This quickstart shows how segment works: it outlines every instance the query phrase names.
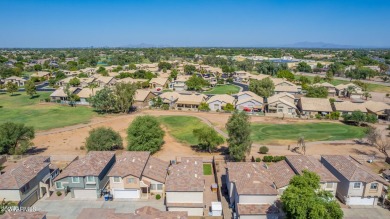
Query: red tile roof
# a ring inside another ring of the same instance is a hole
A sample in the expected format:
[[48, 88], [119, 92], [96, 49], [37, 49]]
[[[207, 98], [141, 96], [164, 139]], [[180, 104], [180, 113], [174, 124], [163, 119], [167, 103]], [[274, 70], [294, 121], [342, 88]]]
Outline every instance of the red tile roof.
[[125, 151], [119, 156], [117, 156], [116, 162], [108, 174], [108, 176], [116, 176], [125, 177], [131, 175], [140, 178], [141, 176], [147, 161], [148, 161], [150, 154], [150, 152]]
[[275, 214], [279, 213], [279, 209], [276, 206], [267, 204], [238, 204], [237, 210], [239, 215], [258, 215]]
[[204, 187], [203, 166], [203, 159], [200, 157], [183, 157], [180, 163], [173, 165], [169, 168], [169, 174], [166, 181], [166, 192], [181, 191], [194, 191], [192, 192], [200, 191], [204, 191]]

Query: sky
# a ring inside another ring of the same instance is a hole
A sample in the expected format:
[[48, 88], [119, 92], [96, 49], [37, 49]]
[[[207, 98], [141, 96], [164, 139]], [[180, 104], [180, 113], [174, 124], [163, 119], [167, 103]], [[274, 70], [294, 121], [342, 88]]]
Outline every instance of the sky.
[[81, 47], [101, 47], [105, 46], [116, 47], [144, 44], [189, 47], [249, 47], [280, 46], [289, 45], [299, 42], [321, 42], [344, 45], [382, 47], [390, 48], [390, 0], [264, 0], [180, 0], [113, 0], [107, 1], [95, 0], [0, 0], [0, 48], [26, 48]]

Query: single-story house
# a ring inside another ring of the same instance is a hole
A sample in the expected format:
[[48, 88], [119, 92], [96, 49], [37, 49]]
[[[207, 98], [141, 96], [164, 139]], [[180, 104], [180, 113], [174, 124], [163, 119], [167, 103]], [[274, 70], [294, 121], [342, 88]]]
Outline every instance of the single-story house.
[[100, 77], [96, 78], [95, 82], [99, 87], [103, 87], [107, 86], [110, 87], [115, 85], [116, 83], [116, 79], [114, 77], [106, 76], [98, 76]]
[[[336, 91], [336, 95], [340, 97], [346, 97], [350, 96], [352, 98], [360, 98], [363, 93], [364, 93], [362, 89], [362, 88], [357, 85], [352, 83], [347, 83], [349, 84], [340, 84], [336, 86], [335, 87]], [[354, 89], [354, 90], [350, 95], [348, 92], [348, 87], [353, 87]], [[356, 97], [353, 96], [356, 95]]]
[[164, 104], [168, 104], [170, 107], [171, 108], [176, 106], [176, 103], [178, 99], [178, 98], [182, 95], [176, 92], [163, 92], [165, 93], [161, 93], [159, 96], [162, 100]]
[[315, 173], [319, 175], [320, 179], [320, 186], [322, 190], [328, 191], [334, 195], [332, 196], [335, 196], [337, 191], [338, 183], [340, 182], [338, 178], [337, 178], [318, 160], [314, 157], [313, 156], [297, 155], [290, 155], [286, 156], [286, 161], [294, 171], [295, 173], [300, 175], [305, 170], [307, 170]]
[[103, 88], [96, 87], [98, 88], [82, 88], [77, 94], [80, 98], [80, 103], [83, 104], [89, 104], [89, 99], [94, 96], [97, 92], [101, 90]]
[[48, 80], [50, 77], [50, 72], [44, 71], [38, 71], [29, 76], [32, 77], [41, 78], [45, 78], [45, 80]]
[[278, 194], [280, 197], [287, 188], [291, 179], [296, 175], [293, 169], [289, 166], [285, 160], [280, 161], [275, 163], [272, 163], [268, 168], [269, 175], [270, 175], [275, 186], [278, 192]]
[[317, 83], [312, 85], [312, 86], [325, 87], [327, 88], [328, 92], [328, 96], [334, 97], [335, 95], [336, 97], [336, 87], [333, 85], [327, 82], [322, 82], [324, 83]]
[[[65, 91], [65, 88], [61, 87], [60, 87], [50, 95], [51, 102], [52, 101], [58, 101], [60, 100], [65, 101], [69, 98], [68, 97]], [[81, 88], [75, 87], [70, 87], [69, 90], [70, 93], [73, 94], [78, 94], [81, 90]]]
[[80, 82], [80, 86], [83, 87], [88, 87], [92, 82], [93, 84], [96, 79], [92, 77], [87, 77], [89, 78], [79, 78]]
[[16, 84], [20, 87], [25, 85], [25, 82], [28, 81], [24, 79], [16, 76], [12, 76], [4, 79], [4, 84], [7, 84], [9, 82]]
[[302, 97], [298, 100], [297, 107], [302, 115], [309, 116], [313, 116], [317, 114], [323, 115], [328, 114], [333, 111], [332, 107], [328, 99], [324, 98], [316, 98]]
[[149, 90], [145, 90], [137, 89], [134, 98], [134, 103], [133, 105], [138, 108], [143, 108], [148, 106], [151, 105], [150, 100], [158, 96]]
[[262, 111], [263, 109], [263, 98], [254, 93], [250, 91], [244, 91], [246, 92], [241, 92], [236, 95], [237, 98], [236, 107], [237, 110], [242, 110], [250, 112], [255, 111]]
[[366, 108], [368, 113], [376, 115], [378, 118], [385, 119], [390, 116], [386, 114], [386, 110], [390, 110], [390, 105], [383, 102], [372, 101], [370, 100], [363, 103], [364, 107]]
[[205, 180], [203, 176], [203, 159], [200, 157], [182, 157], [180, 163], [178, 163], [171, 165], [168, 171], [168, 174], [165, 185], [166, 197], [166, 204], [168, 211], [183, 211], [188, 213], [188, 216], [203, 216], [204, 208], [204, 200]]
[[220, 94], [222, 95], [215, 95], [211, 97], [207, 100], [207, 104], [208, 104], [211, 111], [219, 111], [223, 110], [223, 107], [227, 105], [225, 104], [232, 104], [234, 108], [234, 106], [236, 101], [235, 98], [229, 95], [225, 94]]
[[338, 183], [336, 195], [342, 201], [347, 205], [371, 205], [376, 206], [378, 198], [382, 196], [382, 192], [384, 185], [388, 186], [389, 184], [387, 181], [366, 167], [361, 163], [353, 158], [349, 156], [343, 155], [324, 155], [321, 157], [321, 161], [324, 165], [333, 175], [337, 177], [340, 182]]
[[2, 172], [5, 172], [0, 175], [0, 198], [1, 200], [17, 202], [19, 206], [25, 207], [29, 207], [33, 205], [37, 200], [45, 196], [49, 196], [49, 189], [51, 182], [50, 161], [50, 157], [44, 156], [32, 156], [11, 166], [6, 166]]
[[149, 84], [150, 88], [155, 89], [157, 91], [161, 91], [165, 88], [168, 88], [169, 86], [170, 80], [167, 78], [158, 77], [156, 78], [152, 78], [149, 82]]
[[301, 86], [299, 86], [291, 82], [290, 82], [283, 78], [272, 78], [275, 88], [274, 90], [275, 94], [286, 92], [286, 93], [295, 94], [300, 94], [302, 90]]
[[193, 94], [189, 95], [181, 94], [176, 102], [176, 108], [184, 110], [188, 109], [189, 110], [197, 110], [199, 106], [202, 102], [206, 102], [207, 96], [203, 94]]
[[339, 112], [343, 115], [346, 114], [350, 114], [355, 111], [360, 111], [364, 113], [367, 113], [367, 110], [364, 104], [357, 103], [353, 103], [349, 101], [345, 101], [341, 102], [334, 102], [332, 108], [333, 106], [333, 110]]
[[83, 199], [96, 199], [100, 197], [102, 192], [102, 189], [106, 187], [109, 182], [109, 178], [107, 174], [112, 167], [115, 162], [115, 153], [110, 151], [91, 151], [85, 156], [73, 161], [54, 179], [56, 191], [70, 192], [72, 198]]

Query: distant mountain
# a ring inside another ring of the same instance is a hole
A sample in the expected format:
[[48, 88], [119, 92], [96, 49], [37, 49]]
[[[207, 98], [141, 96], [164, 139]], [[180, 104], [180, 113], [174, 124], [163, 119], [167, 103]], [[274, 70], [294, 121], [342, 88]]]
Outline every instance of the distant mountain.
[[120, 47], [127, 48], [162, 48], [171, 47], [173, 46], [167, 45], [161, 45], [149, 44], [145, 43], [142, 43], [138, 44], [130, 44], [122, 46]]
[[292, 44], [287, 45], [283, 45], [282, 47], [295, 48], [325, 48], [323, 49], [330, 48], [328, 49], [335, 48], [370, 48], [366, 46], [362, 46], [344, 45], [336, 44], [321, 42], [310, 42], [304, 41], [306, 42], [299, 42]]

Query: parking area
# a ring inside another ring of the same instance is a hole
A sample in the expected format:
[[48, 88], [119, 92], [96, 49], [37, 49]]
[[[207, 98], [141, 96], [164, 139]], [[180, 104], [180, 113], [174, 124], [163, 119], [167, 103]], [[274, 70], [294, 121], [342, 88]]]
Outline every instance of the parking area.
[[344, 213], [344, 218], [349, 219], [379, 219], [390, 218], [390, 211], [386, 209], [384, 209], [380, 207], [366, 206], [368, 207], [360, 206], [359, 207], [345, 208], [342, 209]]
[[146, 206], [150, 206], [158, 209], [164, 211], [166, 210], [163, 200], [119, 200], [112, 201], [90, 200], [77, 200], [73, 199], [69, 200], [45, 200], [41, 199], [34, 204], [34, 206], [37, 210], [47, 212], [47, 217], [50, 218], [73, 219], [77, 218], [83, 208], [115, 208], [117, 213], [134, 213], [135, 209], [137, 209]]

